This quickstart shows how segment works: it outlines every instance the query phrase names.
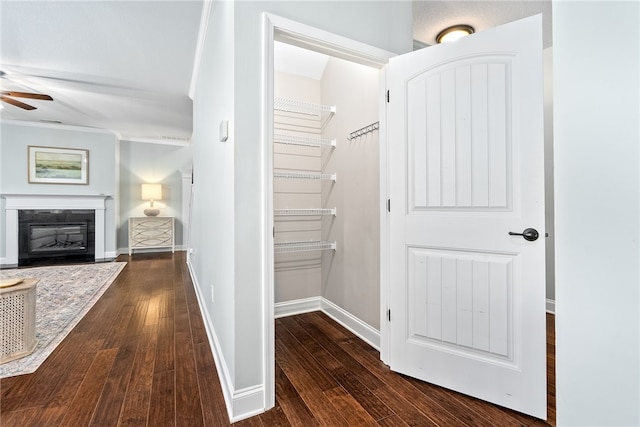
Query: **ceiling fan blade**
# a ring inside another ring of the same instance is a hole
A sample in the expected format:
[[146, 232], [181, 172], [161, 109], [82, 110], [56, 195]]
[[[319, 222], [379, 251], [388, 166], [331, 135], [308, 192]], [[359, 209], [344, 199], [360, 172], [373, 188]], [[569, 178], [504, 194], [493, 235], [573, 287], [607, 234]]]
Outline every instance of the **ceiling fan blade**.
[[3, 96], [0, 95], [0, 101], [5, 102], [7, 103], [26, 110], [34, 110], [37, 108], [22, 102]]
[[51, 101], [54, 99], [50, 96], [45, 94], [40, 94], [24, 92], [10, 91], [2, 91], [2, 95], [4, 95], [14, 97], [26, 98], [40, 100], [44, 100]]

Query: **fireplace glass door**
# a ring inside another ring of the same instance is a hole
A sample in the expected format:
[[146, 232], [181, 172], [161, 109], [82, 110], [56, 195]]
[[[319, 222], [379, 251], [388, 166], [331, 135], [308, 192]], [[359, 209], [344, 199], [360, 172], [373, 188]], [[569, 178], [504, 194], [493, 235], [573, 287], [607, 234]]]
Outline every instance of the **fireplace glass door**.
[[18, 215], [19, 219], [18, 266], [43, 265], [78, 262], [95, 262], [95, 212], [91, 210], [19, 210]]
[[87, 244], [87, 224], [78, 223], [80, 224], [30, 224], [29, 241], [29, 250], [31, 253], [54, 252], [60, 252], [86, 250]]

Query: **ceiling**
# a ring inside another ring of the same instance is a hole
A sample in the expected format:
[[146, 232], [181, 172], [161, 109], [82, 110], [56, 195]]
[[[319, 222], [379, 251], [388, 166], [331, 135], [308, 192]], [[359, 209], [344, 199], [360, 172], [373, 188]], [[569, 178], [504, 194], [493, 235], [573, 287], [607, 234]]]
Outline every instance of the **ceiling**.
[[[0, 113], [1, 119], [69, 125], [116, 131], [122, 139], [170, 143], [184, 143], [190, 140], [192, 132], [192, 101], [189, 96], [192, 80], [203, 4], [203, 0], [153, 1], [18, 1], [0, 0], [0, 70], [4, 73], [0, 79], [1, 90], [46, 93], [53, 97], [53, 101], [20, 99], [38, 108], [29, 112], [4, 103]], [[427, 45], [434, 44], [437, 33], [444, 28], [457, 24], [469, 24], [479, 31], [542, 12], [544, 24], [544, 47], [551, 46], [551, 0], [521, 1], [449, 1], [413, 1], [413, 38]]]
[[301, 76], [316, 80], [321, 80], [326, 66], [329, 59], [327, 55], [274, 40], [274, 71], [287, 73]]
[[436, 44], [436, 37], [440, 31], [451, 26], [463, 24], [472, 26], [477, 32], [530, 16], [542, 13], [543, 19], [543, 48], [552, 46], [552, 23], [551, 0], [500, 0], [496, 1], [478, 0], [457, 0], [435, 1], [413, 1], [413, 39], [428, 45]]
[[188, 95], [191, 83], [203, 1], [2, 1], [0, 3], [1, 23], [0, 68], [5, 74], [0, 81], [1, 89], [45, 93], [51, 95], [55, 101], [40, 101], [22, 100], [38, 108], [29, 112], [4, 103], [0, 115], [3, 119], [22, 120], [38, 122], [60, 122], [64, 124], [114, 130], [124, 139], [189, 140], [192, 132], [192, 102]]

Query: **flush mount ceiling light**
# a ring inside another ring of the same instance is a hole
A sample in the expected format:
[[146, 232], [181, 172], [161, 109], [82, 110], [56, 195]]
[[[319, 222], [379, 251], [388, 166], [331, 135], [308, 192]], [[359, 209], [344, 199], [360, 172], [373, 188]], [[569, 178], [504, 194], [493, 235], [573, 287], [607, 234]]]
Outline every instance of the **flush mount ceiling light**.
[[437, 43], [441, 43], [453, 41], [457, 40], [463, 37], [474, 33], [474, 28], [468, 25], [454, 25], [456, 26], [449, 27], [443, 30], [437, 35], [436, 39]]

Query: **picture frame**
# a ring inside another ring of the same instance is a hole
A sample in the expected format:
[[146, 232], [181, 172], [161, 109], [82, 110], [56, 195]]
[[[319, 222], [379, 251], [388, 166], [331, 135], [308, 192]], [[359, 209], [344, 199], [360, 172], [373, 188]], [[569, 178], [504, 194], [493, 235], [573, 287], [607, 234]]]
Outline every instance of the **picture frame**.
[[28, 182], [42, 184], [64, 184], [87, 185], [89, 182], [89, 151], [85, 149], [75, 149], [54, 147], [28, 146]]

